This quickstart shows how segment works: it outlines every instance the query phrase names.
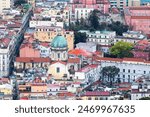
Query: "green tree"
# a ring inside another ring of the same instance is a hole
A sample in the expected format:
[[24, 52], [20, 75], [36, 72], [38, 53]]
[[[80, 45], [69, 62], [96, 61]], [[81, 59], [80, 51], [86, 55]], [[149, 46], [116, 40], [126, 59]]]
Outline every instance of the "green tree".
[[117, 35], [121, 35], [121, 37], [123, 32], [127, 32], [128, 29], [129, 31], [129, 26], [128, 25], [124, 25], [124, 24], [118, 21], [114, 22], [113, 20], [112, 23], [107, 26], [111, 29], [110, 30], [116, 31]]
[[77, 32], [73, 33], [75, 34], [75, 44], [76, 44], [80, 42], [86, 42], [87, 37], [85, 33]]
[[110, 48], [110, 53], [113, 55], [117, 56], [119, 58], [129, 57], [133, 57], [133, 53], [132, 55], [131, 51], [133, 48], [133, 44], [126, 42], [120, 41], [118, 42], [113, 46]]
[[103, 67], [101, 72], [102, 76], [102, 80], [104, 81], [104, 77], [105, 78], [109, 79], [110, 83], [111, 87], [112, 86], [113, 78], [114, 80], [115, 76], [117, 76], [120, 71], [120, 69], [114, 66], [105, 66], [107, 67]]
[[89, 18], [89, 20], [90, 26], [94, 28], [94, 29], [98, 29], [99, 27], [99, 19], [98, 15], [99, 11], [97, 10], [93, 10], [90, 15]]
[[27, 0], [15, 0], [17, 1], [13, 4], [16, 5], [20, 5], [28, 2], [25, 1]]
[[150, 97], [142, 97], [144, 98], [140, 98], [139, 100], [150, 100]]

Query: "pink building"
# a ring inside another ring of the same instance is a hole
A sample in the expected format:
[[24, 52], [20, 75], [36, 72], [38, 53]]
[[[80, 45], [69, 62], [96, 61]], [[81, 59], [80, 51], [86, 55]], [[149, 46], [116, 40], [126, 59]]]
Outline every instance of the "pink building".
[[150, 42], [147, 41], [149, 40], [143, 40], [139, 41], [134, 47], [134, 50], [132, 52], [135, 58], [141, 58], [146, 60], [150, 60]]
[[141, 31], [146, 34], [146, 35], [150, 37], [150, 6], [141, 6], [139, 7], [127, 7], [124, 9], [125, 21], [127, 25], [131, 26], [133, 30], [137, 31]]
[[72, 6], [72, 10], [74, 13], [75, 9], [76, 8], [92, 8], [102, 11], [104, 13], [109, 13], [110, 4], [109, 0], [74, 0], [74, 4]]
[[29, 44], [23, 44], [20, 48], [20, 57], [40, 57], [40, 51], [33, 48], [32, 44], [28, 43]]

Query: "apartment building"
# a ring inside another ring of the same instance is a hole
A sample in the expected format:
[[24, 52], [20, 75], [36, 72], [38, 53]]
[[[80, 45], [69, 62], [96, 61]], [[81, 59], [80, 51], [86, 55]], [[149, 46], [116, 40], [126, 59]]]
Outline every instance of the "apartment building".
[[139, 7], [128, 7], [124, 8], [125, 20], [126, 24], [130, 26], [132, 29], [133, 30], [137, 31], [141, 31], [149, 37], [150, 37], [150, 6], [141, 6]]
[[131, 100], [139, 100], [140, 98], [149, 97], [150, 97], [150, 76], [148, 75], [142, 75], [144, 76], [140, 76], [136, 81], [132, 83], [131, 90]]
[[76, 8], [75, 11], [75, 19], [76, 19], [80, 20], [81, 18], [88, 19], [90, 14], [94, 9], [95, 8]]
[[111, 7], [116, 7], [122, 10], [123, 10], [123, 7], [130, 6], [140, 6], [140, 0], [109, 0], [111, 5]]
[[0, 15], [2, 13], [3, 9], [7, 8], [11, 8], [11, 4], [14, 2], [11, 0], [0, 0]]
[[150, 72], [150, 61], [146, 61], [142, 59], [134, 58], [126, 58], [122, 59], [114, 58], [97, 58], [94, 60], [98, 62], [97, 63], [101, 64], [101, 66], [102, 68], [108, 66], [115, 66], [119, 68], [120, 70], [119, 74], [117, 74], [119, 75], [115, 77], [117, 78], [113, 80], [115, 81], [119, 78], [121, 81], [126, 82], [132, 82], [138, 78], [139, 76], [149, 74]]
[[52, 42], [52, 41], [56, 35], [57, 36], [59, 34], [60, 34], [66, 38], [68, 45], [68, 49], [70, 50], [74, 48], [74, 32], [72, 31], [67, 31], [63, 29], [60, 27], [50, 27], [46, 26], [48, 27], [40, 26], [38, 27], [36, 27], [35, 30], [36, 30], [34, 34], [34, 38], [42, 42]]
[[12, 21], [12, 19], [6, 19], [8, 20], [2, 19], [1, 20], [0, 38], [1, 43], [0, 44], [0, 74], [1, 78], [3, 76], [8, 76], [11, 72], [13, 67], [12, 63], [15, 56], [14, 56], [16, 51], [19, 46], [19, 44], [23, 38], [23, 34], [27, 27], [28, 21], [30, 17], [31, 13], [31, 9], [29, 9], [25, 14], [23, 17], [18, 17], [22, 20], [18, 20], [15, 16], [17, 16], [13, 14], [15, 13], [10, 12], [12, 11], [10, 9], [9, 15], [14, 15], [13, 20], [15, 20], [16, 21]]

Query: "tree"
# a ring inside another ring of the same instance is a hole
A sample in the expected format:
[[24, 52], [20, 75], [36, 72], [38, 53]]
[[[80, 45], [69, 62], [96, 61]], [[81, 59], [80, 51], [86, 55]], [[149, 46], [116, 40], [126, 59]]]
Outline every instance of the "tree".
[[89, 17], [89, 20], [90, 26], [94, 28], [94, 29], [98, 29], [99, 27], [99, 21], [98, 12], [100, 11], [96, 10], [93, 10]]
[[15, 0], [17, 1], [13, 4], [18, 5], [20, 5], [28, 2], [25, 1], [27, 0]]
[[87, 37], [85, 33], [77, 32], [73, 33], [75, 34], [75, 44], [76, 44], [80, 42], [86, 42]]
[[117, 56], [119, 58], [129, 57], [133, 57], [133, 53], [132, 55], [131, 51], [133, 48], [133, 44], [126, 42], [120, 41], [118, 42], [113, 46], [110, 48], [110, 53], [113, 55]]
[[144, 98], [140, 98], [139, 100], [150, 100], [150, 97], [142, 97]]
[[112, 23], [107, 26], [111, 29], [110, 30], [116, 31], [117, 35], [121, 35], [121, 37], [123, 32], [127, 32], [129, 30], [129, 26], [128, 25], [124, 25], [124, 24], [118, 21], [114, 22], [113, 20]]
[[114, 66], [105, 66], [107, 67], [103, 67], [101, 73], [102, 73], [102, 77], [103, 77], [102, 79], [104, 82], [104, 78], [107, 78], [110, 82], [111, 87], [112, 85], [113, 80], [114, 81], [115, 76], [117, 76], [120, 71], [120, 69]]

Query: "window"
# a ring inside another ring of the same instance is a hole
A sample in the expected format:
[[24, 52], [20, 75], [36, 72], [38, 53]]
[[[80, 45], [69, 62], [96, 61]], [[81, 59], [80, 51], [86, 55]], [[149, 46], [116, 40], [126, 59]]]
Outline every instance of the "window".
[[144, 74], [146, 74], [146, 71], [144, 71]]
[[128, 73], [130, 73], [130, 69], [128, 69]]
[[59, 73], [60, 72], [60, 68], [58, 67], [57, 66], [56, 72]]
[[60, 53], [58, 53], [58, 58], [60, 58]]
[[63, 54], [64, 58], [66, 58], [66, 54], [65, 53]]
[[123, 78], [125, 78], [125, 75], [123, 75]]
[[125, 69], [123, 69], [123, 72], [125, 72]]
[[133, 73], [135, 73], [135, 70], [133, 70]]

